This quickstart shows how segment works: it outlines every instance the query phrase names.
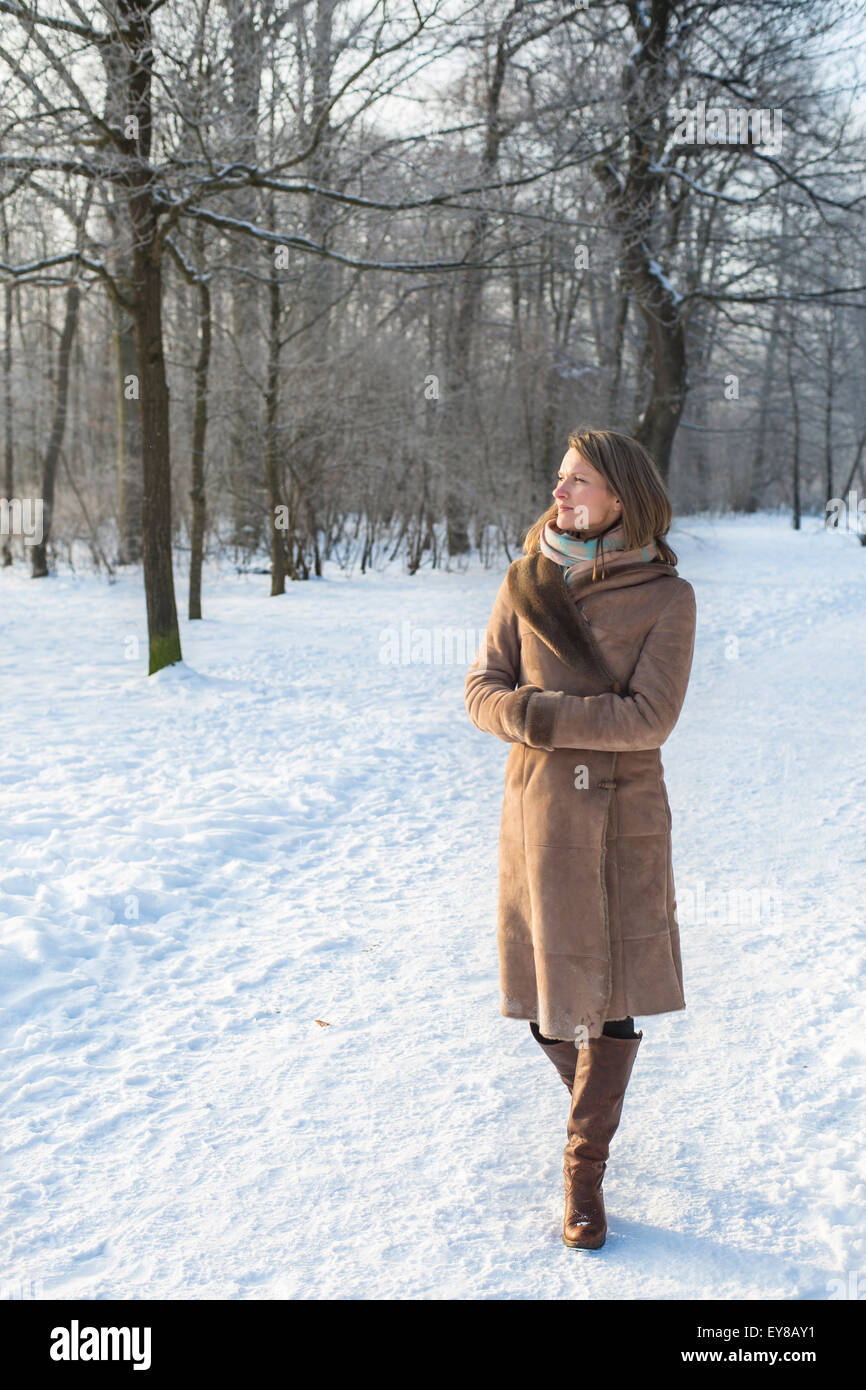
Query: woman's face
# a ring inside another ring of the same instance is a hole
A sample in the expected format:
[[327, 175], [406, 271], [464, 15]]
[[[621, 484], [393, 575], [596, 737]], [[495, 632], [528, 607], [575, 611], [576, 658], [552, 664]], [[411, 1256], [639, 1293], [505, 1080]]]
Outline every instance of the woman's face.
[[558, 507], [556, 523], [563, 530], [575, 531], [584, 537], [599, 534], [621, 518], [621, 504], [610, 491], [600, 473], [573, 448], [569, 448], [562, 461], [553, 495]]

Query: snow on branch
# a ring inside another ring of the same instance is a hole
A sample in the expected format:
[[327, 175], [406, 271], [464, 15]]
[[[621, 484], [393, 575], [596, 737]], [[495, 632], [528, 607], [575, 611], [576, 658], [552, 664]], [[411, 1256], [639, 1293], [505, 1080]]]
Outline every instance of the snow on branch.
[[130, 311], [133, 307], [131, 301], [120, 290], [116, 281], [102, 260], [91, 257], [80, 250], [74, 249], [68, 252], [30, 262], [16, 265], [0, 261], [0, 274], [19, 283], [35, 283], [43, 285], [69, 284], [71, 277], [51, 276], [43, 274], [53, 267], [75, 262], [81, 267], [91, 272], [106, 283], [110, 292], [120, 305]]
[[347, 256], [319, 245], [305, 237], [294, 233], [279, 233], [268, 230], [246, 220], [234, 218], [196, 206], [189, 206], [186, 210], [187, 215], [224, 230], [235, 231], [276, 246], [290, 247], [355, 268], [407, 272], [426, 270], [440, 271], [484, 268], [496, 264], [495, 256], [479, 261], [463, 259], [455, 261], [440, 260], [411, 262], [368, 260]]
[[669, 279], [664, 273], [659, 263], [653, 258], [645, 244], [641, 241], [641, 246], [647, 256], [646, 265], [647, 273], [658, 282], [669, 296], [674, 306], [683, 302], [682, 297]]

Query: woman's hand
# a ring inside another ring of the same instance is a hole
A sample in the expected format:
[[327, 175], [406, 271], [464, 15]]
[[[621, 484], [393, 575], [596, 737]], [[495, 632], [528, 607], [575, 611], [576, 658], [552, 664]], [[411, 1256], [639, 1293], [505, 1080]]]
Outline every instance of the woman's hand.
[[506, 695], [498, 702], [497, 711], [505, 732], [509, 737], [510, 741], [530, 744], [527, 727], [528, 712], [533, 695], [544, 693], [541, 688], [531, 684], [526, 684]]

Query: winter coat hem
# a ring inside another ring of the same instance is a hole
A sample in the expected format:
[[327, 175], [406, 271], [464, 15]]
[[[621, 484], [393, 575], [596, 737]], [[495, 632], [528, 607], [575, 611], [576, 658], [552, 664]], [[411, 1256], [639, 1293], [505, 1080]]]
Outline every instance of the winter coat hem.
[[[548, 1033], [541, 1027], [537, 1014], [537, 1010], [533, 1013], [528, 1012], [521, 1006], [517, 1006], [513, 1009], [503, 1004], [500, 1008], [501, 1016], [518, 1021], [535, 1023], [543, 1034], [554, 1041], [565, 1041], [574, 1042], [577, 1031], [567, 1037], [560, 1037], [552, 1033]], [[686, 1007], [685, 1002], [676, 1008], [654, 1009], [642, 1009], [639, 1014], [627, 1008], [621, 1017], [631, 1017], [635, 1019], [655, 1016], [665, 1013], [684, 1011]], [[587, 1037], [593, 1037], [599, 1036], [603, 1030], [605, 1020], [596, 1030], [587, 1028]]]

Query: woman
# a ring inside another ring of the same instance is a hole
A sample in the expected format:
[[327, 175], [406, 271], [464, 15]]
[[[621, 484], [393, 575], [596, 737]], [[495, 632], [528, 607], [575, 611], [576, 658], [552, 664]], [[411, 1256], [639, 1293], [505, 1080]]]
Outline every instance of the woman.
[[602, 1178], [642, 1033], [634, 1031], [634, 1017], [685, 1009], [671, 850], [671, 816], [659, 750], [678, 720], [692, 667], [696, 614], [694, 590], [676, 571], [676, 556], [664, 539], [672, 519], [670, 500], [654, 463], [637, 441], [613, 431], [584, 429], [571, 433], [550, 507], [527, 532], [523, 556], [511, 563], [498, 592], [482, 645], [466, 677], [465, 706], [475, 726], [509, 743], [499, 847], [498, 934], [502, 1015], [526, 1020], [572, 1094], [564, 1162], [566, 1200], [562, 1238], [567, 1246], [598, 1249], [607, 1237]]

